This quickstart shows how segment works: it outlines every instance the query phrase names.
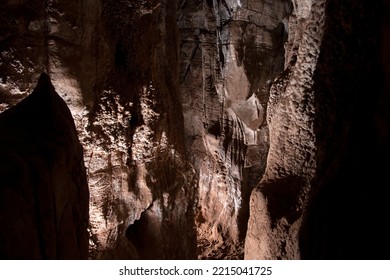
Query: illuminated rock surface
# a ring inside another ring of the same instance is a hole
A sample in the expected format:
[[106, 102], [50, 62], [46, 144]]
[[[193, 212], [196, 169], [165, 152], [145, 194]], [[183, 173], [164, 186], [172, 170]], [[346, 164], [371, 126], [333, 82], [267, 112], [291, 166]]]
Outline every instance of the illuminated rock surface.
[[386, 203], [389, 148], [389, 101], [388, 24], [385, 20], [388, 9], [387, 1], [319, 0], [201, 0], [77, 1], [52, 0], [12, 1], [3, 2], [0, 20], [0, 112], [15, 105], [32, 91], [41, 71], [48, 73], [58, 94], [64, 99], [72, 114], [83, 149], [89, 189], [89, 257], [94, 259], [278, 259], [321, 258], [384, 258], [383, 254], [375, 254], [379, 242], [388, 249], [385, 230], [376, 231], [389, 210]]

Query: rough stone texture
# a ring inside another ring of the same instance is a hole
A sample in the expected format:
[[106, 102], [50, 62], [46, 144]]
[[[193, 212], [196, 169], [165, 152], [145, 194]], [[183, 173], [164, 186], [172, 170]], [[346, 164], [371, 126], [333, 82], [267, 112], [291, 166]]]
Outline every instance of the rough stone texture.
[[242, 258], [246, 227], [249, 214], [249, 194], [263, 174], [268, 150], [268, 128], [265, 118], [269, 89], [271, 82], [283, 68], [284, 62], [283, 44], [287, 36], [286, 25], [291, 8], [288, 1], [248, 1], [239, 2], [235, 1], [181, 1], [178, 10], [178, 26], [180, 31], [181, 55], [181, 63], [180, 74], [183, 96], [183, 107], [186, 143], [191, 155], [191, 161], [199, 174], [199, 204], [196, 219], [199, 258], [211, 259], [234, 258]]
[[196, 204], [195, 189], [196, 177], [193, 169], [187, 160], [182, 136], [183, 124], [178, 86], [178, 53], [175, 7], [175, 1], [140, 1], [136, 3], [125, 1], [103, 1], [102, 6], [102, 15], [107, 36], [110, 72], [105, 82], [106, 89], [100, 92], [90, 113], [90, 123], [86, 130], [86, 145], [90, 148], [85, 158], [88, 162], [90, 183], [93, 194], [91, 201], [91, 232], [93, 243], [91, 247], [92, 257], [99, 258], [181, 259], [188, 258], [196, 258], [195, 251], [194, 209]]
[[86, 174], [84, 165], [82, 148], [78, 140], [76, 129], [70, 112], [64, 101], [56, 93], [47, 75], [43, 74], [32, 94], [17, 105], [0, 114], [0, 223], [2, 227], [0, 234], [0, 259], [88, 259], [88, 201], [89, 195]]
[[[90, 258], [195, 258], [195, 236], [193, 228], [193, 212], [196, 202], [194, 185], [196, 178], [192, 167], [187, 163], [181, 134], [182, 126], [180, 99], [177, 88], [178, 78], [178, 62], [176, 44], [175, 2], [141, 1], [134, 3], [127, 1], [68, 1], [8, 1], [3, 5], [2, 14], [1, 54], [0, 65], [2, 72], [1, 97], [2, 109], [11, 106], [26, 95], [34, 80], [42, 69], [48, 72], [57, 90], [71, 110], [83, 145], [91, 196], [90, 203]], [[157, 234], [157, 240], [163, 240], [156, 249], [156, 243], [145, 241], [142, 250], [138, 243], [139, 236]], [[142, 226], [150, 223], [155, 224], [160, 230], [155, 231], [153, 226]]]
[[[281, 259], [349, 257], [357, 250], [352, 246], [365, 235], [375, 241], [375, 226], [387, 211], [385, 202], [373, 206], [376, 196], [386, 197], [384, 190], [378, 187], [367, 194], [359, 182], [367, 186], [380, 185], [388, 165], [379, 165], [379, 160], [388, 156], [388, 84], [382, 86], [389, 63], [382, 69], [379, 61], [388, 60], [386, 40], [380, 41], [389, 28], [382, 22], [385, 0], [371, 5], [369, 1], [303, 0], [201, 0], [75, 1], [53, 0], [9, 1], [3, 2], [0, 17], [0, 112], [15, 105], [29, 93], [42, 70], [49, 74], [56, 89], [71, 110], [84, 151], [90, 192], [89, 257], [95, 259], [175, 259], [180, 258], [225, 259]], [[346, 240], [355, 224], [360, 224], [359, 217], [369, 220], [368, 226], [351, 241]], [[366, 173], [362, 180], [354, 178], [354, 173]], [[362, 249], [359, 258], [372, 251]], [[353, 216], [350, 223], [343, 223], [347, 216]], [[382, 43], [383, 59], [378, 57]], [[364, 206], [353, 214], [360, 204]]]
[[299, 258], [298, 241], [298, 232], [300, 227], [302, 214], [306, 204], [311, 186], [311, 182], [315, 174], [316, 164], [316, 136], [314, 130], [315, 110], [313, 84], [313, 77], [317, 62], [322, 38], [325, 10], [325, 1], [319, 1], [294, 2], [294, 11], [290, 18], [290, 28], [293, 27], [289, 34], [288, 42], [286, 46], [286, 66], [284, 71], [272, 85], [268, 102], [267, 119], [269, 130], [270, 146], [265, 173], [258, 187], [251, 194], [251, 215], [248, 225], [248, 232], [246, 242], [245, 258], [254, 259]]
[[286, 47], [286, 69], [272, 86], [267, 114], [270, 131], [270, 147], [265, 175], [251, 197], [251, 214], [246, 242], [245, 259], [289, 259], [293, 258], [316, 259], [386, 259], [389, 246], [387, 239], [388, 230], [377, 229], [389, 211], [386, 201], [388, 180], [386, 159], [389, 155], [389, 113], [389, 87], [384, 82], [384, 77], [389, 78], [387, 54], [388, 42], [387, 24], [382, 21], [389, 14], [382, 2], [328, 0], [330, 1], [296, 1], [290, 24], [291, 29]]

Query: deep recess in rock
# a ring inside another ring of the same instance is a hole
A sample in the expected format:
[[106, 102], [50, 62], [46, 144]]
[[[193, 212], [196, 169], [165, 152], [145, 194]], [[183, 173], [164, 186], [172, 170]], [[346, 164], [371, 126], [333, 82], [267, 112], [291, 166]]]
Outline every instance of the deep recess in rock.
[[315, 126], [317, 138], [317, 173], [312, 186], [312, 198], [300, 236], [301, 257], [305, 259], [388, 259], [390, 246], [388, 238], [390, 232], [387, 227], [380, 226], [390, 213], [388, 199], [390, 181], [388, 176], [390, 151], [390, 137], [389, 133], [390, 115], [390, 98], [389, 85], [390, 77], [388, 53], [390, 49], [389, 3], [364, 1], [342, 1], [328, 0], [326, 12], [327, 16], [324, 37], [314, 78], [316, 97], [316, 119]]
[[[138, 1], [110, 0], [88, 1], [42, 0], [20, 1], [6, 0], [0, 12], [0, 112], [15, 109], [33, 89], [43, 69], [47, 72], [56, 90], [70, 108], [83, 149], [89, 189], [89, 259], [250, 259], [385, 258], [388, 251], [387, 232], [382, 226], [389, 212], [386, 192], [389, 151], [389, 22], [389, 1], [329, 0], [142, 0]], [[30, 172], [40, 180], [46, 178], [39, 172]], [[32, 249], [31, 256], [47, 258]], [[0, 217], [11, 210], [2, 207]], [[10, 127], [0, 131], [6, 136]]]

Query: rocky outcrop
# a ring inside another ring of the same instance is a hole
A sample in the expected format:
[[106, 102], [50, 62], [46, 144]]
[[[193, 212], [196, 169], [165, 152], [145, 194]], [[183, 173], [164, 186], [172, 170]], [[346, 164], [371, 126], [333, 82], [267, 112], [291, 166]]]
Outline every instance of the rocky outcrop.
[[63, 100], [57, 95], [47, 75], [42, 74], [37, 85], [32, 94], [15, 106], [0, 114], [0, 221], [2, 228], [0, 235], [0, 259], [88, 259], [88, 203], [89, 195], [82, 150], [70, 111]]
[[[384, 20], [385, 0], [374, 4], [350, 0], [344, 2], [333, 0], [207, 0], [95, 1], [34, 0], [30, 1], [5, 1], [0, 14], [0, 112], [13, 106], [28, 95], [42, 70], [48, 73], [56, 89], [71, 110], [83, 149], [90, 193], [89, 257], [93, 259], [243, 259], [282, 259], [347, 257], [354, 252], [353, 242], [348, 241], [349, 231], [363, 216], [373, 228], [386, 211], [385, 202], [373, 205], [364, 201], [365, 188], [356, 186], [363, 181], [367, 186], [385, 181], [385, 166], [378, 163], [388, 155], [388, 115], [385, 108], [388, 101], [388, 85], [383, 86], [383, 73], [389, 69], [380, 64], [386, 57]], [[350, 213], [359, 204], [368, 205], [347, 224], [339, 213]], [[373, 203], [386, 194], [381, 187], [366, 196]], [[364, 239], [363, 234], [375, 239], [374, 231], [364, 230], [352, 240]], [[364, 180], [352, 179], [355, 170], [367, 174]], [[379, 58], [381, 43], [384, 58]], [[373, 147], [360, 152], [362, 146]]]
[[314, 131], [315, 113], [315, 93], [313, 89], [313, 77], [316, 67], [323, 35], [325, 11], [325, 1], [296, 1], [294, 5], [294, 9], [289, 22], [291, 28], [286, 46], [286, 64], [283, 72], [272, 85], [268, 102], [267, 119], [270, 136], [270, 146], [265, 173], [258, 187], [251, 194], [251, 214], [246, 242], [245, 258], [252, 259], [299, 258], [298, 237], [302, 215], [309, 196], [312, 181], [315, 175], [317, 161], [316, 156], [316, 135]]

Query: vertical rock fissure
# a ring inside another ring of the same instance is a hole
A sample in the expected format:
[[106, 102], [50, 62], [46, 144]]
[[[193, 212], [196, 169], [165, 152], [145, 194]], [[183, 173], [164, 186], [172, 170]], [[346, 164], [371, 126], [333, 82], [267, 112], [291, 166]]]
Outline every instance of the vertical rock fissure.
[[325, 6], [325, 0], [308, 1], [295, 2], [293, 12], [289, 24], [295, 28], [289, 33], [286, 54], [286, 68], [271, 88], [267, 109], [267, 121], [269, 128], [270, 146], [265, 173], [259, 185], [251, 194], [250, 211], [250, 216], [246, 241], [245, 259], [299, 259], [298, 234], [316, 168], [316, 136], [314, 130], [315, 105], [313, 85], [313, 77], [317, 62], [324, 28]]
[[[308, 206], [300, 233], [301, 258], [306, 259], [386, 259], [389, 246], [387, 229], [378, 227], [389, 213], [388, 194], [389, 177], [387, 172], [389, 165], [385, 163], [389, 157], [389, 101], [390, 91], [385, 85], [390, 73], [383, 68], [390, 64], [382, 57], [381, 46], [388, 53], [389, 34], [381, 33], [389, 28], [388, 22], [390, 9], [387, 1], [346, 1], [328, 0], [326, 8], [326, 23], [321, 51], [313, 81], [316, 92], [316, 115], [315, 130], [317, 134], [317, 148], [316, 155], [318, 163]], [[366, 243], [360, 240], [371, 240]]]
[[281, 29], [291, 10], [289, 1], [279, 1], [275, 4], [268, 1], [224, 1], [218, 0], [208, 1], [204, 0], [192, 3], [186, 2], [178, 6], [178, 25], [180, 33], [181, 59], [181, 88], [184, 96], [183, 101], [185, 133], [187, 146], [193, 156], [192, 161], [199, 174], [199, 197], [196, 228], [198, 232], [198, 257], [202, 259], [219, 258], [243, 258], [243, 246], [246, 234], [246, 226], [249, 214], [249, 196], [264, 172], [268, 150], [268, 128], [264, 117], [269, 94], [270, 84], [283, 68], [284, 60], [283, 46], [287, 30]]

